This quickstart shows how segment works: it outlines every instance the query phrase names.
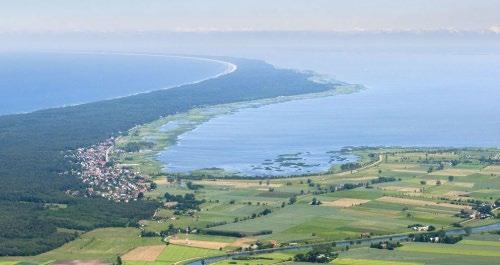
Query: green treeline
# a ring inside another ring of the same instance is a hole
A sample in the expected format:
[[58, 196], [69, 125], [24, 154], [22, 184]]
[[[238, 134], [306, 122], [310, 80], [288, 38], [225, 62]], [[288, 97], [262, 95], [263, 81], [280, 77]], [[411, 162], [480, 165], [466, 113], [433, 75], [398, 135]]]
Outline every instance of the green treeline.
[[[85, 188], [76, 176], [71, 175], [72, 170], [78, 170], [78, 165], [67, 156], [69, 151], [98, 143], [110, 137], [124, 133], [134, 126], [153, 121], [163, 116], [183, 112], [195, 107], [282, 96], [324, 91], [335, 86], [310, 82], [310, 75], [289, 70], [277, 69], [260, 61], [237, 59], [229, 59], [238, 66], [238, 70], [228, 75], [194, 84], [122, 98], [68, 107], [44, 110], [26, 114], [0, 116], [0, 255], [30, 255], [43, 252], [61, 245], [77, 236], [76, 231], [87, 231], [98, 227], [113, 226], [135, 226], [138, 220], [151, 215], [159, 203], [143, 200], [126, 204], [116, 203], [101, 199], [69, 195], [70, 191], [81, 191]], [[48, 207], [47, 204], [59, 204], [65, 207]], [[73, 230], [62, 232], [56, 228], [67, 228]]]

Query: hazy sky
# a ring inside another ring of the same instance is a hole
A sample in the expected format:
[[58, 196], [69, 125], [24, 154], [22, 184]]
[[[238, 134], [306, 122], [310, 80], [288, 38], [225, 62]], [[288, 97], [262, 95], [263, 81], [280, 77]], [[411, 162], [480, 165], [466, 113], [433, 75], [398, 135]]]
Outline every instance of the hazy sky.
[[368, 30], [421, 30], [444, 29], [474, 30], [489, 29], [500, 32], [500, 0], [348, 0], [344, 1], [330, 0], [159, 0], [0, 0], [0, 31], [43, 31], [47, 30], [58, 31], [120, 31], [153, 30], [188, 31], [223, 30], [304, 30], [333, 31]]

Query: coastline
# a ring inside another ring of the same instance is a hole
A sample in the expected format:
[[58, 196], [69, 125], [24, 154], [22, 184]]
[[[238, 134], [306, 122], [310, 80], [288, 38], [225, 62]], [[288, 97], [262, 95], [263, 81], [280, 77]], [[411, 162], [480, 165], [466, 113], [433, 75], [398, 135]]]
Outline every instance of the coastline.
[[[121, 52], [101, 52], [103, 53], [95, 52], [75, 52], [66, 54], [86, 54], [93, 55], [97, 54], [104, 55], [110, 55], [133, 56], [156, 57], [173, 58], [177, 58], [195, 60], [200, 61], [213, 62], [226, 65], [228, 67], [224, 71], [218, 74], [204, 78], [200, 79], [194, 81], [186, 82], [176, 85], [158, 89], [144, 91], [142, 92], [130, 94], [122, 96], [105, 99], [103, 100], [110, 100], [122, 98], [137, 95], [148, 93], [180, 87], [188, 85], [196, 84], [208, 80], [213, 79], [232, 73], [238, 69], [238, 65], [228, 62], [224, 61], [200, 56], [200, 57], [195, 56], [183, 55], [175, 55], [156, 53], [137, 53], [129, 52], [131, 53]], [[80, 104], [85, 104], [84, 102]]]
[[[48, 204], [56, 204], [68, 200], [73, 202], [57, 213], [58, 224], [70, 224], [70, 228], [77, 228], [82, 231], [90, 231], [97, 227], [118, 226], [126, 227], [154, 214], [160, 203], [155, 200], [141, 200], [137, 199], [147, 188], [149, 181], [135, 172], [125, 169], [119, 169], [105, 162], [108, 142], [138, 125], [147, 124], [166, 116], [186, 112], [194, 108], [284, 96], [327, 91], [332, 86], [310, 82], [310, 75], [289, 70], [277, 69], [271, 65], [262, 61], [231, 57], [230, 61], [238, 65], [238, 70], [230, 74], [196, 84], [118, 99], [91, 103], [71, 107], [43, 110], [20, 115], [12, 115], [0, 116], [0, 174], [5, 181], [1, 182], [5, 191], [2, 202], [8, 201], [8, 207], [2, 207], [8, 211], [13, 208], [20, 209], [2, 221], [10, 222], [10, 218], [28, 220], [17, 227], [8, 227], [8, 233], [21, 233], [18, 237], [5, 239], [2, 243], [14, 246], [12, 250], [2, 251], [2, 255], [34, 255], [54, 249], [75, 238], [76, 234], [63, 230], [58, 230], [54, 222], [52, 208], [40, 207], [39, 198]], [[29, 239], [31, 227], [35, 224], [51, 228], [35, 242]], [[93, 201], [87, 198], [103, 192], [118, 200], [130, 202], [122, 204], [99, 196]], [[23, 200], [23, 194], [27, 194], [35, 200]], [[86, 214], [74, 215], [84, 209]], [[130, 199], [134, 194], [138, 197]]]
[[[273, 98], [225, 104], [192, 109], [187, 112], [166, 116], [151, 123], [135, 127], [129, 130], [126, 136], [122, 136], [117, 139], [115, 144], [115, 148], [122, 149], [129, 143], [149, 142], [154, 145], [150, 148], [133, 153], [120, 153], [115, 151], [112, 156], [118, 163], [124, 166], [129, 166], [151, 177], [162, 176], [166, 174], [181, 175], [190, 175], [187, 173], [168, 173], [166, 165], [158, 159], [159, 155], [173, 145], [177, 144], [182, 138], [184, 133], [194, 130], [202, 124], [214, 118], [224, 115], [229, 115], [244, 109], [261, 107], [266, 105], [277, 104], [292, 101], [333, 96], [343, 94], [356, 93], [367, 88], [361, 85], [348, 84], [335, 81], [337, 85], [332, 89], [323, 92], [289, 96], [282, 96]], [[219, 169], [199, 169], [194, 171], [200, 174], [204, 174], [208, 173], [222, 177], [226, 177], [232, 175], [232, 173]], [[311, 77], [311, 81], [323, 83], [332, 83], [334, 80], [321, 76], [316, 75]], [[175, 122], [178, 126], [170, 130], [162, 130], [162, 127]], [[328, 173], [329, 171], [311, 174], [316, 175]]]
[[65, 104], [46, 108], [30, 110], [30, 111], [0, 114], [0, 116], [27, 114], [35, 112], [54, 109], [58, 109], [105, 101], [120, 99], [133, 96], [171, 89], [189, 85], [197, 84], [209, 80], [218, 78], [222, 76], [230, 74], [238, 70], [238, 65], [226, 61], [199, 56], [167, 54], [155, 53], [149, 53], [105, 52], [41, 52], [39, 53], [54, 54], [62, 54], [85, 55], [100, 55], [104, 56], [108, 55], [131, 56], [156, 57], [185, 59], [190, 60], [218, 63], [226, 66], [226, 69], [220, 73], [203, 78], [192, 81], [186, 82], [171, 86], [143, 91], [139, 92], [115, 97], [105, 98], [96, 101], [80, 102], [69, 104]]
[[[403, 192], [406, 186], [424, 187], [420, 180], [427, 181], [426, 191], [430, 192], [410, 199], [441, 202], [440, 197], [447, 189], [455, 192], [456, 190], [469, 189], [477, 185], [471, 192], [479, 193], [473, 197], [490, 202], [494, 199], [484, 197], [490, 194], [481, 194], [483, 184], [495, 187], [495, 181], [491, 172], [499, 171], [484, 171], [484, 179], [470, 173], [467, 157], [460, 157], [466, 168], [461, 168], [461, 172], [470, 177], [471, 185], [465, 186], [464, 183], [469, 183], [456, 171], [437, 171], [433, 176], [426, 173], [428, 168], [431, 170], [442, 163], [447, 169], [457, 170], [446, 164], [457, 155], [454, 153], [436, 162], [421, 162], [419, 156], [424, 156], [424, 153], [414, 155], [413, 164], [421, 170], [420, 174], [404, 172], [400, 170], [411, 170], [415, 168], [406, 168], [408, 161], [403, 159], [410, 156], [403, 153], [393, 157], [388, 163], [387, 157], [385, 159], [387, 167], [375, 168], [383, 162], [360, 168], [362, 172], [352, 170], [350, 175], [347, 170], [343, 178], [336, 174], [323, 175], [315, 173], [316, 177], [310, 177], [315, 185], [309, 186], [305, 177], [301, 179], [282, 179], [269, 180], [271, 183], [278, 182], [282, 186], [274, 190], [275, 185], [261, 187], [258, 179], [252, 179], [254, 186], [243, 192], [232, 202], [224, 200], [216, 203], [221, 206], [231, 208], [231, 204], [243, 205], [245, 214], [233, 216], [228, 214], [226, 218], [209, 219], [213, 208], [215, 213], [226, 214], [210, 206], [218, 206], [209, 200], [223, 198], [227, 194], [226, 188], [213, 188], [207, 184], [207, 190], [191, 191], [183, 185], [190, 180], [184, 180], [171, 186], [164, 177], [162, 184], [157, 180], [158, 188], [154, 192], [146, 191], [145, 200], [130, 200], [128, 203], [115, 203], [99, 197], [91, 200], [72, 192], [82, 186], [71, 168], [61, 166], [61, 161], [72, 160], [69, 153], [63, 153], [62, 151], [76, 148], [92, 148], [91, 146], [122, 134], [122, 137], [135, 137], [140, 146], [147, 148], [131, 154], [149, 164], [151, 170], [161, 169], [162, 165], [155, 158], [154, 146], [140, 145], [143, 142], [153, 141], [166, 146], [173, 144], [183, 135], [183, 130], [195, 129], [200, 124], [218, 115], [227, 115], [242, 109], [263, 106], [266, 104], [275, 104], [304, 97], [323, 97], [336, 95], [341, 92], [352, 93], [361, 88], [340, 85], [337, 89], [325, 91], [333, 86], [324, 85], [325, 90], [320, 93], [302, 92], [306, 90], [296, 90], [295, 96], [278, 96], [291, 94], [294, 82], [286, 82], [288, 80], [281, 75], [267, 81], [268, 84], [275, 84], [276, 79], [282, 85], [268, 85], [267, 90], [277, 89], [275, 94], [265, 94], [266, 89], [259, 89], [263, 82], [251, 82], [259, 79], [255, 75], [246, 75], [244, 64], [240, 65], [244, 73], [233, 74], [241, 77], [223, 88], [230, 96], [234, 88], [239, 88], [240, 84], [245, 88], [237, 92], [255, 93], [250, 96], [235, 96], [225, 100], [217, 98], [220, 93], [218, 89], [226, 80], [234, 81], [233, 77], [221, 77], [220, 83], [219, 80], [208, 81], [207, 84], [139, 96], [136, 99], [102, 102], [60, 110], [22, 115], [15, 121], [8, 119], [12, 117], [0, 118], [4, 127], [21, 124], [12, 128], [16, 130], [3, 130], [2, 139], [2, 174], [16, 181], [5, 181], [5, 196], [17, 196], [17, 194], [31, 194], [35, 199], [38, 196], [49, 201], [43, 204], [43, 210], [24, 212], [25, 206], [36, 206], [38, 202], [29, 201], [9, 202], [20, 211], [12, 211], [13, 218], [24, 219], [27, 216], [33, 216], [37, 223], [51, 225], [54, 219], [49, 217], [58, 217], [62, 224], [86, 225], [76, 231], [79, 233], [94, 230], [97, 226], [128, 226], [133, 223], [145, 224], [144, 231], [160, 233], [168, 222], [179, 227], [179, 223], [168, 217], [180, 218], [180, 222], [190, 219], [189, 223], [182, 223], [182, 226], [204, 228], [206, 223], [222, 226], [223, 229], [231, 228], [232, 224], [215, 223], [214, 221], [231, 222], [233, 217], [239, 221], [248, 221], [253, 230], [262, 228], [267, 223], [284, 223], [287, 213], [300, 212], [307, 208], [310, 212], [306, 212], [308, 216], [324, 217], [323, 213], [332, 208], [327, 208], [333, 199], [330, 195], [335, 195], [334, 198], [353, 197], [362, 200], [370, 197], [375, 203], [342, 210], [345, 215], [338, 215], [333, 208], [328, 222], [335, 224], [331, 231], [337, 234], [315, 236], [316, 230], [306, 230], [302, 234], [295, 234], [290, 240], [329, 239], [329, 237], [343, 239], [347, 236], [358, 235], [366, 230], [365, 227], [374, 228], [374, 234], [396, 232], [406, 229], [406, 223], [414, 223], [406, 216], [406, 211], [395, 210], [400, 214], [394, 216], [384, 216], [386, 212], [375, 206], [389, 202], [377, 199], [387, 197], [386, 194], [395, 198], [408, 199], [407, 197], [401, 198], [400, 192]], [[210, 213], [200, 209], [201, 219], [195, 219], [188, 215], [170, 213], [169, 210], [158, 211], [162, 198], [166, 198], [162, 192], [177, 193], [196, 192], [196, 199], [206, 199], [209, 202], [201, 207], [210, 209]], [[131, 236], [125, 240], [111, 238], [109, 245], [126, 241], [125, 249], [115, 254], [120, 255], [143, 239], [138, 228], [133, 230], [112, 230], [113, 235], [131, 234]], [[256, 205], [247, 205], [248, 201], [270, 202], [272, 215], [264, 218], [273, 218], [270, 222], [268, 219], [251, 220], [246, 217], [261, 210]], [[354, 184], [367, 183], [371, 186], [359, 193], [359, 190], [337, 192], [337, 187], [353, 182]], [[443, 210], [424, 211], [432, 207], [424, 207], [423, 211], [409, 209], [414, 216], [424, 218], [435, 212], [437, 215]], [[299, 204], [290, 206], [286, 205], [286, 201], [290, 195], [300, 194], [302, 189], [307, 192], [299, 198]], [[383, 180], [385, 176], [401, 177], [405, 181], [397, 183], [371, 182], [373, 176], [374, 180]], [[139, 180], [147, 185], [153, 184], [140, 177], [129, 176], [134, 182], [121, 182], [112, 188], [120, 188]], [[458, 218], [436, 215], [436, 223], [449, 225]], [[374, 222], [343, 227], [344, 222], [353, 222], [362, 216]], [[45, 242], [52, 243], [48, 240], [39, 242], [46, 247], [35, 253], [44, 252], [64, 244], [62, 241], [50, 245]], [[308, 206], [313, 195], [325, 202], [324, 208]], [[274, 235], [261, 237], [264, 241], [276, 236], [281, 241], [288, 234], [274, 230]], [[33, 244], [23, 242], [24, 238], [9, 240], [28, 250]], [[313, 219], [293, 223], [290, 227], [306, 226], [318, 222]], [[73, 230], [59, 229], [56, 227], [56, 235], [72, 235]], [[481, 162], [482, 152], [474, 156], [479, 162], [473, 165], [478, 168], [489, 164]], [[85, 238], [73, 238], [84, 244], [79, 251], [85, 251], [92, 247], [85, 243]], [[73, 203], [63, 204], [59, 209], [60, 198], [70, 198]], [[197, 101], [190, 101], [196, 95], [204, 95], [209, 90], [211, 97], [199, 97]], [[54, 257], [63, 257], [56, 254], [68, 252], [68, 248], [57, 249]], [[261, 69], [262, 77], [272, 71], [269, 67]], [[447, 180], [449, 174], [458, 177], [455, 182]], [[259, 98], [260, 95], [273, 95], [261, 100], [247, 100]], [[142, 137], [140, 129], [154, 138]], [[397, 166], [387, 166], [390, 162], [400, 161]], [[110, 237], [99, 230], [94, 232], [104, 237]], [[153, 178], [165, 175], [159, 170]], [[279, 203], [285, 202], [285, 210], [281, 210]], [[304, 75], [303, 79], [314, 80], [314, 77]], [[207, 240], [215, 242], [217, 237], [208, 237]], [[102, 151], [107, 161], [108, 149]], [[122, 133], [134, 127], [135, 131], [129, 131], [128, 135]], [[166, 124], [169, 129], [166, 132], [161, 130]], [[377, 154], [375, 151], [367, 151], [367, 155]], [[128, 220], [126, 222], [116, 224], [116, 220]], [[123, 180], [122, 171], [116, 180]], [[99, 180], [111, 179], [108, 174]], [[104, 258], [116, 253], [102, 254]], [[187, 121], [181, 126], [176, 121]], [[161, 238], [154, 236], [157, 243], [161, 241]], [[335, 188], [335, 194], [331, 194], [331, 187]], [[17, 230], [30, 232], [23, 227]], [[383, 156], [378, 156], [379, 161], [383, 161]], [[169, 123], [177, 125], [172, 129]], [[356, 149], [346, 149], [347, 153]], [[373, 218], [366, 213], [374, 213]], [[452, 211], [456, 212], [456, 207], [452, 207]], [[387, 150], [382, 152], [388, 153], [393, 150]], [[6, 157], [11, 159], [4, 163]], [[495, 196], [496, 190], [490, 192]], [[82, 211], [84, 214], [73, 214]], [[193, 179], [195, 185], [200, 184]], [[66, 191], [67, 197], [61, 191]], [[430, 223], [438, 227], [433, 221]], [[245, 87], [245, 83], [251, 83]], [[88, 234], [90, 237], [96, 234]]]

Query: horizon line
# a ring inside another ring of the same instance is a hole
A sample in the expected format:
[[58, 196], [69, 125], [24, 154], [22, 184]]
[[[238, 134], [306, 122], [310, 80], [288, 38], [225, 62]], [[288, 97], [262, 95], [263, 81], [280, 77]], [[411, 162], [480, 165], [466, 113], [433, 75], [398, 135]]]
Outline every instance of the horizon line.
[[160, 33], [169, 34], [181, 33], [202, 34], [225, 33], [301, 33], [324, 34], [342, 34], [346, 35], [367, 34], [402, 34], [406, 33], [415, 34], [421, 34], [444, 33], [460, 35], [461, 34], [481, 34], [500, 35], [500, 27], [494, 26], [484, 29], [461, 29], [447, 28], [425, 29], [389, 29], [367, 30], [363, 29], [343, 30], [304, 30], [282, 29], [259, 30], [257, 29], [206, 29], [202, 28], [182, 29], [162, 29], [140, 30], [57, 30], [4, 30], [0, 30], [0, 34], [25, 34], [29, 35], [46, 34], [73, 34], [77, 33], [98, 34], [156, 34]]

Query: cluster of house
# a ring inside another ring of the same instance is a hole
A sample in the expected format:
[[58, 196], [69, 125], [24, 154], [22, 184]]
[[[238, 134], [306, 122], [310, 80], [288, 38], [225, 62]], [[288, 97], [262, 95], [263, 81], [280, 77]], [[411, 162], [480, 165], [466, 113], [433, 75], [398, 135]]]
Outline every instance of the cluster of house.
[[[485, 219], [493, 217], [493, 215], [491, 211], [481, 211], [474, 209], [462, 209], [458, 215], [457, 213], [458, 216], [462, 218], [473, 219]], [[491, 209], [495, 209], [494, 207], [496, 206], [492, 205], [491, 204]], [[485, 203], [481, 206], [484, 207]]]
[[489, 213], [484, 213], [474, 210], [471, 214], [470, 212], [469, 218], [474, 219], [486, 219], [492, 217], [493, 217], [493, 215]]
[[416, 231], [429, 231], [429, 226], [413, 226], [412, 229]]
[[429, 240], [430, 243], [440, 243], [440, 237], [438, 236], [434, 237], [430, 237]]
[[100, 196], [115, 201], [128, 202], [142, 196], [149, 189], [149, 182], [137, 172], [135, 172], [129, 168], [114, 164], [110, 160], [109, 155], [115, 143], [115, 138], [111, 138], [97, 145], [92, 146], [89, 148], [80, 148], [76, 150], [75, 155], [81, 169], [82, 170], [76, 173], [87, 186], [86, 192], [88, 196]]

